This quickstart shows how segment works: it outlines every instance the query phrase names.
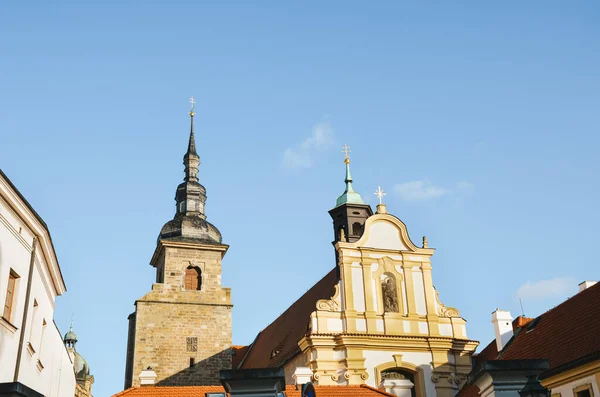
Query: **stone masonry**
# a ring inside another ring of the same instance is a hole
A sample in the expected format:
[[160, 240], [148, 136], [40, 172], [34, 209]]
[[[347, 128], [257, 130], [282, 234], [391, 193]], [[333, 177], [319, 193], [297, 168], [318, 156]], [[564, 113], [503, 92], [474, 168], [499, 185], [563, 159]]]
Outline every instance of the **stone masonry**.
[[[183, 241], [160, 240], [151, 263], [157, 269], [157, 283], [153, 284], [152, 291], [136, 301], [136, 311], [130, 317], [130, 321], [125, 388], [139, 385], [139, 373], [151, 366], [157, 374], [156, 382], [160, 385], [219, 385], [219, 370], [231, 368], [232, 321], [231, 315], [232, 309], [230, 289], [221, 287], [221, 260], [229, 246], [218, 244], [206, 244], [180, 239]], [[186, 269], [191, 267], [199, 269], [201, 276], [201, 290], [185, 290], [184, 278]]]

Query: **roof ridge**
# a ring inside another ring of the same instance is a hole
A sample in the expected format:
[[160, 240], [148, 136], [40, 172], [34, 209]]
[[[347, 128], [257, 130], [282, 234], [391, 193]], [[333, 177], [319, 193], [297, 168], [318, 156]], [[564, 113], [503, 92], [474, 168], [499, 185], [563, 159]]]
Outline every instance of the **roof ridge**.
[[600, 287], [600, 282], [597, 282], [597, 283], [589, 287], [582, 291], [579, 291], [573, 295], [569, 297], [562, 302], [555, 306], [542, 313], [534, 318], [534, 320], [543, 316], [549, 313], [562, 306], [568, 302], [572, 299], [577, 298], [579, 298], [587, 293], [589, 292], [587, 291], [593, 290]]
[[116, 397], [125, 395], [125, 394], [130, 392], [134, 390], [139, 388], [139, 386], [133, 386], [120, 392], [112, 396], [112, 397]]

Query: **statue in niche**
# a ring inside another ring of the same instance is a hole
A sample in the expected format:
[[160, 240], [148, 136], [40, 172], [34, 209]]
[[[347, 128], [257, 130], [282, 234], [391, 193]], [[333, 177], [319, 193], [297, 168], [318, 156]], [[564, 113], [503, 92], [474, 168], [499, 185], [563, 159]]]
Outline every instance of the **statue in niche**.
[[340, 241], [344, 242], [346, 241], [345, 232], [344, 228], [341, 228], [340, 231]]
[[399, 312], [397, 292], [396, 288], [396, 284], [394, 278], [390, 277], [386, 277], [382, 282], [382, 287], [384, 307], [384, 312], [393, 312], [397, 313]]

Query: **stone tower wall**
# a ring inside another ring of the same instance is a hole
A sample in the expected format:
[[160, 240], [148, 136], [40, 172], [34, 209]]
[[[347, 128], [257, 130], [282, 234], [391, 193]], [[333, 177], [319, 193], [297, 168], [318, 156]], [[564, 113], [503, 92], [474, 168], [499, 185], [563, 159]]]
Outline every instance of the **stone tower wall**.
[[[154, 256], [156, 260], [153, 264], [162, 274], [163, 283], [153, 284], [152, 291], [136, 302], [135, 331], [130, 335], [135, 339], [132, 357], [132, 380], [125, 386], [139, 386], [139, 374], [149, 366], [153, 368], [157, 375], [156, 383], [160, 385], [219, 385], [219, 370], [231, 368], [231, 354], [232, 330], [230, 289], [221, 287], [221, 258], [227, 246], [209, 246], [166, 242], [162, 241], [157, 249], [163, 251]], [[196, 267], [202, 272], [202, 286], [200, 291], [184, 290], [185, 269], [190, 266]]]

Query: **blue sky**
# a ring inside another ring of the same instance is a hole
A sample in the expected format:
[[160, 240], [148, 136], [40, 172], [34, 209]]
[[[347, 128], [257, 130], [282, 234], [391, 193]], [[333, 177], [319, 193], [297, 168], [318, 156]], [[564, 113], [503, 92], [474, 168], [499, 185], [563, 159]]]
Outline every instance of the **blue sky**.
[[197, 97], [197, 147], [202, 160], [199, 177], [208, 190], [207, 214], [231, 247], [223, 262], [223, 284], [232, 288], [234, 343], [245, 344], [334, 265], [331, 221], [327, 212], [344, 189], [342, 143], [350, 144], [355, 189], [374, 207], [376, 187], [383, 186], [389, 211], [404, 221], [415, 243], [424, 235], [437, 250], [432, 262], [434, 282], [444, 303], [458, 308], [467, 320], [469, 337], [487, 343], [492, 337], [491, 313], [497, 306], [518, 315], [520, 295], [527, 315], [536, 316], [577, 292], [577, 282], [598, 277], [594, 248], [598, 239], [600, 86], [600, 7], [596, 1], [562, 2], [380, 2], [374, 5], [360, 2], [148, 2], [117, 1], [49, 2], [7, 2], [0, 7], [0, 165], [49, 224], [69, 292], [57, 301], [56, 322], [64, 333], [74, 311], [80, 351], [88, 360], [96, 380], [94, 395], [101, 397], [123, 390], [127, 321], [135, 300], [150, 290], [155, 275], [149, 263], [160, 227], [174, 215], [174, 190], [183, 177], [182, 160], [189, 130], [188, 97]]

